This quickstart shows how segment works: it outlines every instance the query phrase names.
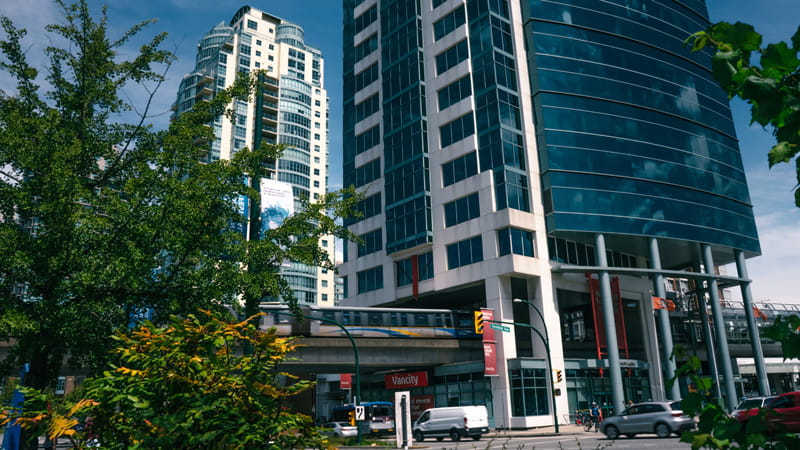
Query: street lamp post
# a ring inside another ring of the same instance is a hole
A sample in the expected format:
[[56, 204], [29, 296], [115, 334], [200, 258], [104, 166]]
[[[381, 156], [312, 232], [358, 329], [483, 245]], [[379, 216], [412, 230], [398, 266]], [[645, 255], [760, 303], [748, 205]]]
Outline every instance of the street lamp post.
[[545, 348], [548, 371], [548, 378], [550, 382], [550, 393], [552, 405], [555, 433], [559, 433], [559, 429], [558, 418], [556, 408], [556, 398], [553, 386], [553, 371], [549, 341], [549, 337], [545, 320], [540, 310], [531, 302], [523, 299], [513, 299], [513, 303], [526, 303], [536, 312], [539, 317], [544, 328], [544, 336], [540, 333], [538, 329], [530, 325], [514, 323], [516, 325], [526, 326], [535, 332], [543, 342]]
[[[353, 349], [354, 357], [355, 383], [355, 393], [354, 406], [360, 404], [361, 397], [360, 382], [360, 371], [359, 354], [357, 346], [354, 339], [347, 328], [334, 319], [320, 317], [310, 316], [303, 314], [302, 317], [311, 320], [316, 320], [333, 324], [339, 327], [345, 333], [351, 344]], [[281, 315], [296, 316], [294, 313], [275, 311], [270, 312], [276, 315]], [[361, 437], [360, 428], [357, 429], [357, 440], [360, 445], [361, 442]]]

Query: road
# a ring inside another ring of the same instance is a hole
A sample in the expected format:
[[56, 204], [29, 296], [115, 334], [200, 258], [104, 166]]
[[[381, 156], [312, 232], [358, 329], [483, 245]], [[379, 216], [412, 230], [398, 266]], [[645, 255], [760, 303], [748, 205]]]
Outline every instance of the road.
[[[427, 439], [422, 442], [414, 442], [410, 449], [449, 450], [601, 450], [605, 449], [656, 450], [690, 449], [691, 445], [679, 442], [679, 438], [673, 435], [668, 438], [661, 439], [654, 436], [643, 435], [632, 438], [623, 437], [612, 441], [599, 432], [585, 432], [580, 426], [572, 425], [562, 426], [562, 433], [555, 434], [551, 428], [527, 431], [494, 432], [478, 441], [467, 439], [457, 442], [453, 442], [448, 439], [437, 441], [433, 439]], [[346, 447], [339, 450], [363, 449], [366, 447]]]

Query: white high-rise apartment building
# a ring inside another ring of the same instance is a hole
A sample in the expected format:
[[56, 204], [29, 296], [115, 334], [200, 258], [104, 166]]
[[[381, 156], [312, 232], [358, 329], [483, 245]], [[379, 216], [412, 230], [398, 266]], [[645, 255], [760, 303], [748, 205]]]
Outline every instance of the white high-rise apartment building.
[[[304, 31], [300, 26], [246, 5], [237, 11], [229, 23], [219, 22], [198, 42], [196, 64], [193, 72], [183, 77], [173, 109], [175, 116], [191, 109], [196, 102], [210, 99], [215, 92], [231, 85], [239, 74], [260, 71], [256, 94], [247, 102], [239, 100], [232, 106], [236, 113], [233, 121], [221, 115], [213, 123], [216, 140], [212, 143], [207, 160], [228, 159], [243, 147], [255, 148], [264, 143], [287, 145], [282, 157], [275, 161], [273, 181], [290, 185], [296, 209], [300, 207], [300, 199], [306, 197], [312, 202], [326, 194], [328, 171], [328, 99], [324, 84], [324, 62], [321, 51], [304, 43]], [[290, 262], [280, 270], [302, 304], [334, 305], [334, 271]], [[332, 256], [334, 248], [334, 238], [322, 238], [320, 243]]]

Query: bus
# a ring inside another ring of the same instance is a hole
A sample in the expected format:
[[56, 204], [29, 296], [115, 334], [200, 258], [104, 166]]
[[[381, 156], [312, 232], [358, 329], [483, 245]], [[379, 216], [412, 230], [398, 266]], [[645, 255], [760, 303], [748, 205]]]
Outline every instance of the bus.
[[[367, 402], [361, 403], [365, 410], [365, 421], [368, 425], [368, 430], [370, 434], [377, 435], [391, 434], [395, 432], [394, 411], [393, 403], [389, 402], [378, 401], [376, 402]], [[332, 412], [333, 417], [333, 421], [342, 422], [351, 422], [351, 417], [355, 419], [355, 409], [354, 405], [343, 405], [345, 406], [335, 407]]]

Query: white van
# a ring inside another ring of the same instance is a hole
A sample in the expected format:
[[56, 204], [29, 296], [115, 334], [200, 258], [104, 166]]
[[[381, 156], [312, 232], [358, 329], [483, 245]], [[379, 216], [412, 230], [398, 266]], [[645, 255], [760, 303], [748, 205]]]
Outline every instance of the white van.
[[413, 433], [414, 441], [421, 442], [427, 437], [435, 437], [439, 442], [448, 436], [453, 441], [458, 441], [463, 437], [470, 437], [474, 440], [479, 440], [482, 434], [488, 433], [488, 413], [486, 407], [482, 406], [467, 406], [432, 408], [425, 410], [413, 425]]

